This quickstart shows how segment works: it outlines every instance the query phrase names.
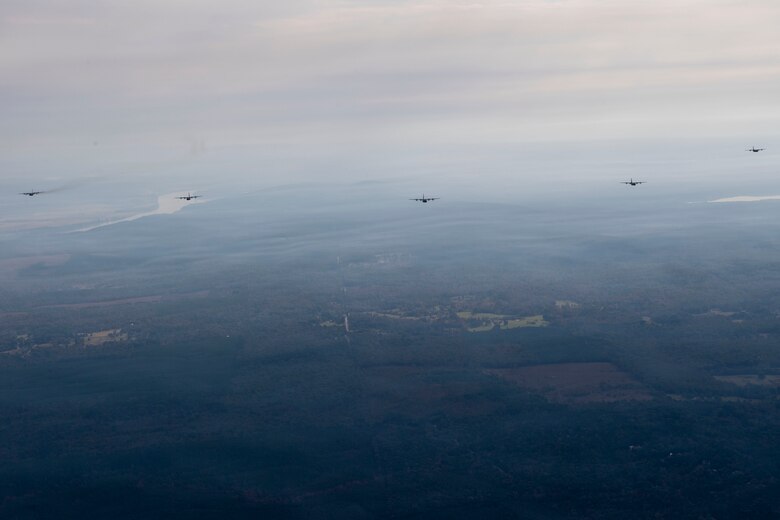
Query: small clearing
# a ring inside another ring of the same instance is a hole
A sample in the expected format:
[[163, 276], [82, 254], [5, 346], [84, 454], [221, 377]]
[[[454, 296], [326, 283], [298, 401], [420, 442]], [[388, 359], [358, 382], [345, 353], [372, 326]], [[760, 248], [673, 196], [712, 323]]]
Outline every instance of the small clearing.
[[128, 338], [128, 334], [121, 331], [121, 329], [110, 329], [106, 330], [88, 333], [84, 336], [84, 346], [103, 346], [105, 343], [126, 341]]
[[468, 331], [474, 333], [487, 332], [497, 328], [501, 330], [508, 330], [522, 328], [533, 328], [546, 327], [550, 324], [544, 319], [543, 315], [537, 315], [521, 317], [506, 315], [487, 313], [476, 313], [463, 311], [456, 314], [465, 323]]

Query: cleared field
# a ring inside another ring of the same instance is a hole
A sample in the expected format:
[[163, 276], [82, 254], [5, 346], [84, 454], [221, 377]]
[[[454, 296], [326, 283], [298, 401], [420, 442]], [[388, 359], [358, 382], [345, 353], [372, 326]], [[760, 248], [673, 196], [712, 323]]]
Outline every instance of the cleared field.
[[327, 320], [319, 323], [320, 326], [326, 328], [342, 327], [344, 323], [339, 323], [332, 320]]
[[127, 333], [122, 333], [120, 329], [110, 329], [86, 334], [84, 338], [84, 346], [100, 346], [109, 342], [115, 342], [126, 341], [128, 337]]
[[549, 322], [545, 321], [543, 315], [536, 315], [521, 318], [508, 320], [499, 324], [500, 329], [510, 329], [532, 327], [545, 327], [549, 325]]
[[506, 330], [531, 327], [545, 327], [549, 325], [542, 315], [538, 315], [521, 317], [488, 313], [475, 313], [464, 311], [456, 313], [461, 320], [466, 321], [467, 329], [471, 333], [487, 332], [497, 328], [501, 330]]
[[462, 312], [457, 312], [457, 316], [461, 319], [466, 320], [472, 319], [483, 320], [502, 320], [510, 318], [512, 316], [489, 313], [476, 313], [465, 311], [460, 311]]
[[611, 363], [597, 362], [593, 363], [568, 363], [541, 365], [503, 369], [490, 369], [485, 372], [499, 377], [520, 387], [541, 393], [551, 402], [574, 404], [599, 403], [626, 401], [644, 401], [651, 400], [652, 396], [644, 386]]
[[387, 318], [387, 319], [402, 320], [419, 321], [423, 319], [423, 317], [411, 316], [403, 314], [400, 311], [396, 312], [375, 312], [366, 312], [365, 314], [372, 317]]

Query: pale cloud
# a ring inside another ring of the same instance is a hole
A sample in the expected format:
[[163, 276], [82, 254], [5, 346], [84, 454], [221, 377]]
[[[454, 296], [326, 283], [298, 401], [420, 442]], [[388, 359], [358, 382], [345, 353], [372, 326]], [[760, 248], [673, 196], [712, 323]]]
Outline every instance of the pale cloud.
[[780, 200], [780, 195], [774, 195], [770, 196], [739, 196], [724, 198], [709, 201], [707, 202], [714, 203], [721, 203], [744, 202], [758, 202], [772, 200]]
[[772, 0], [751, 2], [664, 0], [649, 2], [589, 0], [558, 1], [404, 2], [298, 1], [284, 2], [149, 0], [129, 2], [68, 1], [5, 1], [0, 10], [0, 104], [4, 114], [0, 134], [5, 141], [99, 139], [101, 135], [134, 140], [206, 132], [211, 139], [232, 142], [275, 140], [348, 141], [431, 135], [463, 142], [488, 141], [508, 136], [518, 139], [577, 139], [670, 136], [675, 134], [740, 135], [771, 127], [780, 115], [780, 55], [780, 4]]

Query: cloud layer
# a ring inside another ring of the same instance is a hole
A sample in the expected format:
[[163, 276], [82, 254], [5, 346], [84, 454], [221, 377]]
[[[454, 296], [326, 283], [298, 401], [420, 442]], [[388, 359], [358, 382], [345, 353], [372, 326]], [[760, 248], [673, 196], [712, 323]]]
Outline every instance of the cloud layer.
[[147, 0], [129, 2], [8, 0], [0, 8], [0, 136], [7, 147], [71, 146], [96, 141], [139, 143], [206, 139], [210, 144], [346, 143], [399, 141], [464, 143], [657, 137], [778, 135], [780, 71], [780, 4], [774, 1], [663, 0], [648, 2], [598, 0], [542, 1], [291, 1], [287, 2]]

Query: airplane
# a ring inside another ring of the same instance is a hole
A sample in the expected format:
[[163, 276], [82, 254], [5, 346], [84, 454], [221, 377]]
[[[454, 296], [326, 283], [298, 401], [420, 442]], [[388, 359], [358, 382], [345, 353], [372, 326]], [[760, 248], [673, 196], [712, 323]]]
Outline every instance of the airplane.
[[29, 196], [31, 197], [36, 195], [39, 194], [46, 193], [42, 191], [32, 191], [28, 192], [23, 192], [19, 194]]
[[754, 146], [750, 148], [745, 150], [746, 151], [755, 152], [753, 153], [759, 152], [765, 150], [764, 148], [755, 148]]
[[620, 181], [624, 184], [634, 186], [645, 183], [647, 181], [635, 181], [632, 179], [629, 180], [631, 181]]
[[423, 194], [421, 198], [413, 198], [408, 200], [423, 202], [421, 203], [426, 203], [430, 201], [437, 200], [439, 198], [427, 197]]
[[200, 197], [200, 195], [191, 195], [189, 192], [186, 196], [182, 196], [176, 197], [177, 199], [191, 201], [192, 199], [196, 199]]

